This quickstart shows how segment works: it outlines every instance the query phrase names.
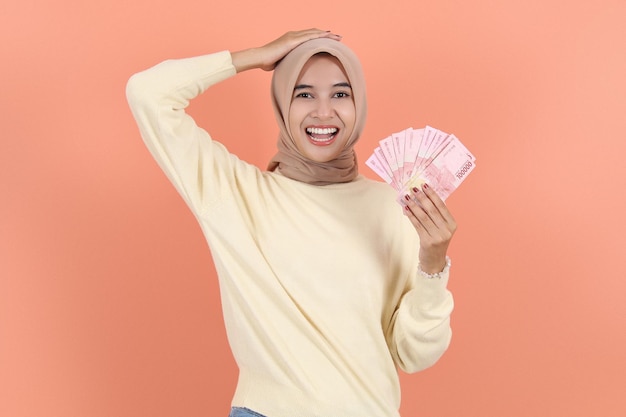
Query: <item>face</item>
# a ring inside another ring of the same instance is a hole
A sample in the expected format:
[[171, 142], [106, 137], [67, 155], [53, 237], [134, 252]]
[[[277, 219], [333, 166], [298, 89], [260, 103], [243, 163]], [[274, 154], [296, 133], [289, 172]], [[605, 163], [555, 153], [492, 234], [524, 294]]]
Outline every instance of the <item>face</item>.
[[356, 113], [350, 85], [341, 65], [337, 59], [329, 55], [315, 55], [304, 66], [297, 81], [293, 92], [288, 121], [290, 131], [301, 154], [312, 161], [319, 162], [327, 162], [337, 158], [343, 150], [355, 126]]

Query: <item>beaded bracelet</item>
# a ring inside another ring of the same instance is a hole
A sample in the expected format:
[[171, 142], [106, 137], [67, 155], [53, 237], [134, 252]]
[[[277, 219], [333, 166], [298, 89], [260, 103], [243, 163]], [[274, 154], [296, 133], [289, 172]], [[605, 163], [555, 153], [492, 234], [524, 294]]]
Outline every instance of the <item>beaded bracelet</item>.
[[422, 270], [420, 265], [418, 263], [418, 273], [423, 277], [429, 279], [440, 279], [443, 274], [448, 272], [451, 266], [451, 262], [450, 258], [446, 256], [446, 260], [445, 265], [442, 271], [435, 273], [430, 274], [425, 272]]

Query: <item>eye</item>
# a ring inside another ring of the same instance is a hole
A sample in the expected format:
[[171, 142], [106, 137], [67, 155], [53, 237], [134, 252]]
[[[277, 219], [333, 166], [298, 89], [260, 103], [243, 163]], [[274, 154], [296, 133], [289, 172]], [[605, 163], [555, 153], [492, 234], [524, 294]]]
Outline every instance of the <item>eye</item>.
[[338, 91], [340, 92], [336, 92], [334, 95], [335, 98], [346, 98], [350, 97], [350, 94], [346, 91]]
[[294, 98], [306, 98], [304, 99], [312, 98], [312, 94], [308, 92], [302, 92], [295, 95]]

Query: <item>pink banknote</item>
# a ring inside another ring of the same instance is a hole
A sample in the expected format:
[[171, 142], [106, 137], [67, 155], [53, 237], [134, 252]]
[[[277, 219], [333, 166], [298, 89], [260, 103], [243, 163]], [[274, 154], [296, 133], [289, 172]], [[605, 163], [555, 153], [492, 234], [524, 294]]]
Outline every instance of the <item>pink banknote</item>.
[[394, 187], [398, 192], [398, 201], [402, 203], [406, 194], [414, 187], [420, 188], [424, 183], [428, 183], [438, 194], [445, 201], [460, 185], [473, 170], [475, 166], [475, 158], [457, 137], [426, 125], [423, 129], [414, 129], [410, 128], [394, 134], [380, 141], [380, 145], [365, 163], [386, 182]]

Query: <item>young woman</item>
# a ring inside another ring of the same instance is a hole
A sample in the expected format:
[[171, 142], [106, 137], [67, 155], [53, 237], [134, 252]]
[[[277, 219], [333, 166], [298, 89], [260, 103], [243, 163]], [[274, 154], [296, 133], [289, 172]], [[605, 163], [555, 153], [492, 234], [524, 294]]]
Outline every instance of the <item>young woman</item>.
[[[447, 348], [451, 338], [450, 317], [454, 302], [447, 286], [450, 265], [446, 252], [457, 225], [443, 202], [427, 185], [406, 196], [407, 209], [401, 207], [391, 186], [359, 176], [353, 147], [362, 132], [366, 116], [366, 96], [362, 68], [356, 56], [331, 32], [314, 29], [290, 32], [261, 47], [231, 53], [227, 51], [192, 58], [166, 61], [131, 77], [127, 87], [128, 101], [148, 148], [196, 216], [210, 247], [219, 277], [225, 323], [230, 344], [240, 371], [230, 416], [305, 417], [398, 417], [400, 394], [397, 368], [414, 373], [434, 364]], [[238, 159], [184, 113], [189, 101], [217, 83], [245, 70], [273, 70], [272, 99], [279, 130], [278, 151], [265, 171]]]

